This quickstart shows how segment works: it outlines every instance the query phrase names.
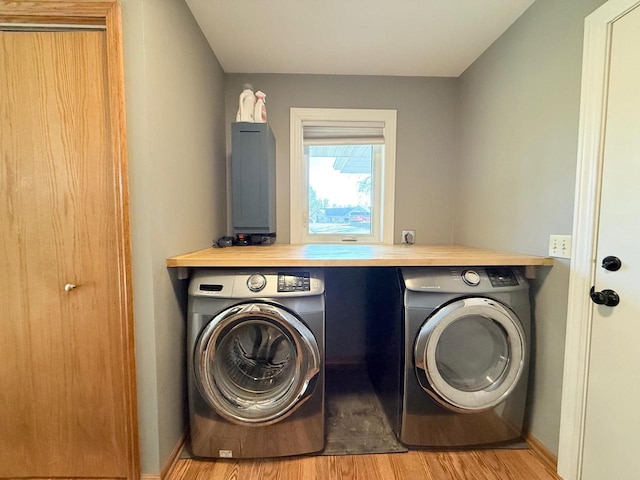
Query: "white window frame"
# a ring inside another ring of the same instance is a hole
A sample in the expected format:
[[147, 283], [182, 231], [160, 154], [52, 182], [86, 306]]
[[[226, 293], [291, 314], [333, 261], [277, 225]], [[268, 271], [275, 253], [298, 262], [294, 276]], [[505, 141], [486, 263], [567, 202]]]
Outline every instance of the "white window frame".
[[[393, 244], [394, 223], [396, 143], [397, 110], [353, 109], [300, 108], [290, 108], [290, 244], [313, 243], [330, 243], [349, 242], [371, 244]], [[372, 236], [319, 235], [315, 236], [305, 235], [308, 210], [308, 165], [304, 155], [303, 132], [304, 122], [316, 123], [321, 122], [374, 122], [383, 123], [384, 149], [384, 161], [379, 163], [382, 180], [380, 195], [377, 211], [381, 216], [378, 229], [374, 225], [374, 219], [372, 214]]]

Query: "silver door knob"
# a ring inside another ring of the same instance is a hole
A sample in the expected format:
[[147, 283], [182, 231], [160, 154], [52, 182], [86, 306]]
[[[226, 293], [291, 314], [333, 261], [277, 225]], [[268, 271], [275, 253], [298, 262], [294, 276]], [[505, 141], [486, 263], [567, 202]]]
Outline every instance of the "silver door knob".
[[76, 285], [72, 284], [67, 284], [64, 286], [64, 290], [67, 292], [69, 292], [75, 289], [76, 287]]

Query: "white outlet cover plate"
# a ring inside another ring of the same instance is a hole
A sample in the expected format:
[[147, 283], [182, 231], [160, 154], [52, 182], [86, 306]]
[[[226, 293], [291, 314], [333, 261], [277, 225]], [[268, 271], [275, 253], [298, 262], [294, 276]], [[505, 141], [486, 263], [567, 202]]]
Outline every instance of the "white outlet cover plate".
[[415, 242], [415, 230], [403, 230], [402, 233], [402, 243], [405, 244], [414, 244]]

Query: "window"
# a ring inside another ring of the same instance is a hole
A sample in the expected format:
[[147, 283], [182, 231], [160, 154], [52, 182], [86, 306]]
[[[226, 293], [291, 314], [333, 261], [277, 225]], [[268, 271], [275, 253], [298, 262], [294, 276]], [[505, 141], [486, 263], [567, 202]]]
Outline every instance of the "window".
[[394, 203], [396, 110], [364, 110], [291, 108], [291, 243], [333, 243], [346, 241], [368, 243], [393, 243], [393, 221]]

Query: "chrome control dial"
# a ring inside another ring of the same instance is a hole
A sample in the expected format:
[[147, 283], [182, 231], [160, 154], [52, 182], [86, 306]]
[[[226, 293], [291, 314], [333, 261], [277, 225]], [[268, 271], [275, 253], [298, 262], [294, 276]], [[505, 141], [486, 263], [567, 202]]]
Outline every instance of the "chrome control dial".
[[463, 271], [461, 276], [463, 281], [468, 285], [471, 286], [475, 286], [479, 285], [480, 281], [480, 276], [476, 271], [472, 270], [467, 270]]
[[247, 287], [253, 292], [258, 292], [262, 290], [266, 285], [266, 279], [263, 275], [259, 274], [253, 274], [248, 278], [247, 283]]

